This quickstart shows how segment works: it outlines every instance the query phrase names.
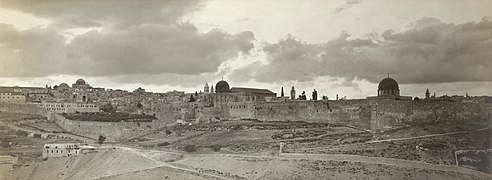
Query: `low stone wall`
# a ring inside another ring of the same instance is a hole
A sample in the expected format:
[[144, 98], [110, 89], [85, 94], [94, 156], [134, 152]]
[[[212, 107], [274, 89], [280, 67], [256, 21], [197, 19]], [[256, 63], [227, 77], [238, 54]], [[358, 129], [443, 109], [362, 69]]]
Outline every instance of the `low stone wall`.
[[74, 134], [91, 138], [98, 139], [99, 135], [106, 136], [106, 141], [111, 142], [122, 141], [141, 135], [151, 132], [155, 130], [166, 126], [167, 122], [159, 120], [154, 120], [151, 122], [107, 122], [85, 121], [79, 121], [67, 119], [59, 114], [52, 114], [49, 116], [49, 120], [52, 120], [64, 129]]

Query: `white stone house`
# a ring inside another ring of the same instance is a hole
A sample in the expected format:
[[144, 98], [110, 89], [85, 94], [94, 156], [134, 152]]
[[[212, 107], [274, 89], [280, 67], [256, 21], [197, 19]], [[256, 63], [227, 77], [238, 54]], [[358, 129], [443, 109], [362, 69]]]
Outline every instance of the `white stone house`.
[[56, 143], [52, 144], [45, 144], [42, 151], [42, 158], [62, 157], [67, 157], [81, 154], [82, 152], [81, 144], [79, 143]]

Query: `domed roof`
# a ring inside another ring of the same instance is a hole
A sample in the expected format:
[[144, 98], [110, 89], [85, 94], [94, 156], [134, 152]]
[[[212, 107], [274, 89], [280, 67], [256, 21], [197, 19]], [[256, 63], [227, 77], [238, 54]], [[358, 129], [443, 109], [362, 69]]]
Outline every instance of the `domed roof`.
[[215, 91], [218, 92], [228, 92], [230, 91], [230, 87], [228, 83], [226, 81], [222, 80], [220, 81], [216, 84]]
[[78, 79], [76, 82], [77, 85], [85, 85], [86, 84], [85, 80], [81, 79]]
[[388, 77], [384, 79], [379, 83], [378, 88], [378, 90], [399, 90], [399, 86], [397, 82], [393, 79], [389, 77]]
[[65, 83], [61, 83], [58, 87], [57, 89], [63, 89], [61, 90], [66, 89], [70, 89], [69, 85]]

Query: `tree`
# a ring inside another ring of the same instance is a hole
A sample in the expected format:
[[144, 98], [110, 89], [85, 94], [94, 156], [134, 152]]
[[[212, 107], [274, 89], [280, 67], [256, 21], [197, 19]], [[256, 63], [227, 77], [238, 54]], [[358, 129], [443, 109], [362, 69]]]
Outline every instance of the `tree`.
[[137, 108], [142, 109], [143, 108], [143, 104], [140, 102], [137, 103]]
[[192, 95], [191, 93], [189, 102], [195, 102], [195, 98], [193, 97], [193, 93]]
[[101, 135], [99, 135], [98, 142], [99, 144], [103, 144], [103, 143], [106, 139], [106, 137]]
[[184, 145], [184, 150], [187, 152], [193, 152], [197, 150], [197, 147], [194, 145], [186, 145], [185, 147]]
[[281, 91], [281, 97], [284, 97], [284, 90], [282, 86]]
[[221, 146], [219, 145], [213, 145], [210, 147], [213, 151], [218, 152], [221, 148]]
[[116, 112], [116, 110], [117, 108], [110, 103], [108, 103], [104, 105], [100, 108], [103, 112], [112, 113]]

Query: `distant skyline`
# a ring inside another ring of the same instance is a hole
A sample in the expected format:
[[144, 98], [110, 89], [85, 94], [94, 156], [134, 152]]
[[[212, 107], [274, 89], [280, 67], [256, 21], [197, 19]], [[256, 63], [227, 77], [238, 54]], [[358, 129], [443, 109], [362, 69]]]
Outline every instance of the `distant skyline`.
[[426, 89], [437, 95], [492, 95], [492, 1], [476, 0], [435, 0], [431, 1], [377, 0], [315, 0], [311, 1], [289, 0], [248, 1], [244, 0], [136, 1], [28, 1], [0, 0], [0, 86], [33, 86], [58, 85], [64, 82], [70, 84], [83, 77], [92, 86], [132, 91], [139, 87], [155, 92], [165, 92], [175, 90], [190, 92], [201, 91], [206, 83], [214, 85], [223, 78], [233, 87], [267, 88], [279, 94], [282, 86], [287, 93], [293, 85], [298, 92], [306, 91], [308, 95], [316, 88], [319, 97], [326, 94], [331, 100], [337, 95], [353, 99], [376, 95], [377, 85], [388, 74], [399, 82], [402, 95], [423, 97]]

